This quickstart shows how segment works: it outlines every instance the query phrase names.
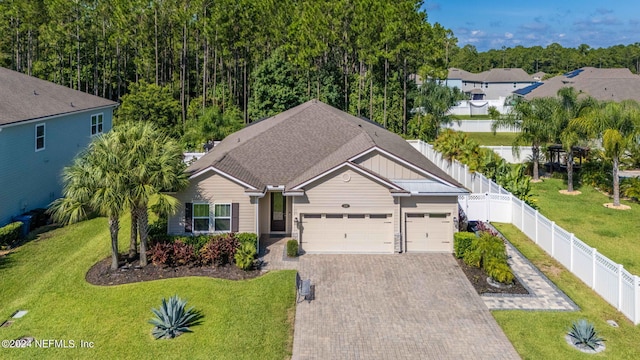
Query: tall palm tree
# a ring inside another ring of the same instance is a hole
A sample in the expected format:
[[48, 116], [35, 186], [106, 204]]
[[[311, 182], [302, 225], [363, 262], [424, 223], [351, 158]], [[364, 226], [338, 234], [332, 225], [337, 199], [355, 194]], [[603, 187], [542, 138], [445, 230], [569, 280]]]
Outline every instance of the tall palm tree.
[[122, 124], [117, 132], [119, 141], [125, 154], [123, 161], [123, 169], [127, 174], [127, 193], [126, 200], [132, 215], [132, 226], [129, 256], [136, 254], [136, 229], [140, 240], [140, 266], [146, 266], [147, 262], [146, 252], [147, 248], [148, 226], [148, 207], [151, 199], [156, 198], [157, 202], [166, 213], [173, 210], [177, 204], [176, 199], [163, 193], [163, 191], [174, 191], [182, 189], [188, 185], [188, 180], [184, 172], [185, 166], [182, 160], [182, 151], [176, 142], [161, 132], [149, 122], [130, 123]]
[[584, 129], [576, 120], [598, 106], [597, 101], [589, 96], [584, 97], [580, 97], [573, 87], [566, 87], [560, 89], [557, 94], [558, 105], [553, 115], [553, 120], [555, 132], [555, 140], [561, 143], [567, 155], [567, 192], [574, 192], [573, 183], [574, 161], [573, 152], [574, 148], [587, 138], [587, 134]]
[[519, 131], [513, 141], [513, 149], [516, 153], [520, 150], [518, 145], [524, 142], [531, 144], [533, 165], [533, 181], [539, 181], [539, 169], [540, 147], [553, 139], [555, 128], [551, 120], [554, 112], [556, 111], [557, 103], [556, 99], [549, 97], [535, 98], [529, 101], [520, 98], [516, 100], [512, 113], [508, 116], [497, 119], [492, 125], [492, 129], [495, 134], [497, 128], [504, 127], [514, 129]]
[[638, 133], [638, 125], [640, 125], [640, 105], [636, 102], [631, 100], [627, 100], [619, 103], [613, 102], [606, 102], [602, 106], [595, 108], [583, 117], [576, 119], [575, 123], [585, 129], [592, 135], [597, 137], [601, 137], [606, 156], [611, 157], [613, 164], [613, 206], [620, 206], [620, 187], [618, 171], [620, 158]]
[[120, 161], [122, 154], [119, 144], [112, 135], [106, 134], [97, 138], [89, 145], [88, 149], [79, 155], [71, 166], [64, 168], [63, 173], [64, 188], [63, 193], [64, 197], [56, 200], [52, 203], [49, 210], [55, 220], [63, 224], [75, 223], [86, 219], [88, 214], [94, 211], [103, 216], [108, 217], [111, 242], [112, 258], [111, 268], [115, 270], [118, 266], [118, 241], [119, 221], [125, 201], [125, 175], [120, 168]]

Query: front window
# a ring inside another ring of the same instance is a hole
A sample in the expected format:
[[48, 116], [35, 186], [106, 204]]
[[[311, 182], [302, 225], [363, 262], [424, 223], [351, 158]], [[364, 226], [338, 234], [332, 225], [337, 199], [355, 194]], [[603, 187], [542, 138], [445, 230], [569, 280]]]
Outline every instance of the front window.
[[91, 136], [95, 135], [100, 134], [103, 132], [103, 114], [97, 114], [91, 116]]
[[45, 124], [37, 124], [35, 130], [35, 150], [37, 151], [44, 150], [45, 148]]
[[209, 204], [193, 204], [193, 230], [197, 232], [208, 232], [210, 227], [210, 219]]
[[219, 232], [227, 232], [231, 231], [231, 204], [215, 204], [214, 221], [214, 231]]

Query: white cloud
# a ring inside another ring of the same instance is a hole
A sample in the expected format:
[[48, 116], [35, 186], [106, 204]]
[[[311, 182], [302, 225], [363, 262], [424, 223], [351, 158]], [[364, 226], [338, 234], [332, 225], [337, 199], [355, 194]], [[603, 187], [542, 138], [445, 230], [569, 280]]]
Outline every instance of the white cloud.
[[514, 35], [512, 33], [508, 32], [507, 31], [504, 35], [506, 39], [512, 39]]

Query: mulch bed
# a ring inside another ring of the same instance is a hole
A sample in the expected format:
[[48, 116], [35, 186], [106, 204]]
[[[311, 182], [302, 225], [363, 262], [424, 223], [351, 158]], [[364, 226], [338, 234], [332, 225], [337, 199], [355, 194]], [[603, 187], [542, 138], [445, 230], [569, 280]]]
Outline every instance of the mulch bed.
[[507, 287], [502, 287], [500, 288], [489, 285], [486, 280], [488, 276], [484, 270], [482, 269], [469, 266], [460, 259], [456, 259], [460, 267], [479, 295], [488, 294], [529, 294], [526, 288], [515, 278], [513, 286]]
[[200, 276], [218, 278], [230, 280], [241, 280], [255, 278], [263, 273], [259, 270], [255, 270], [245, 271], [238, 268], [234, 265], [226, 265], [218, 267], [210, 266], [200, 266], [190, 265], [173, 267], [157, 266], [150, 263], [144, 267], [139, 267], [139, 260], [121, 262], [119, 269], [115, 270], [110, 270], [111, 262], [111, 256], [100, 261], [90, 268], [86, 275], [86, 279], [90, 284], [105, 286], [117, 285], [162, 279], [192, 276]]

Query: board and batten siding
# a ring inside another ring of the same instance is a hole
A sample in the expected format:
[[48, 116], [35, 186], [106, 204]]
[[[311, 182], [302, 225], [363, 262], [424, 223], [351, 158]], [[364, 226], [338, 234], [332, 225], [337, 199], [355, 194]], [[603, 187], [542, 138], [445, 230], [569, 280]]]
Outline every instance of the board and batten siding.
[[426, 177], [419, 173], [402, 164], [401, 164], [394, 160], [377, 152], [374, 151], [354, 161], [356, 163], [388, 179], [399, 179], [410, 180], [423, 179]]
[[168, 229], [168, 233], [178, 235], [185, 234], [185, 203], [210, 203], [210, 208], [211, 216], [213, 218], [214, 204], [239, 203], [239, 212], [238, 217], [239, 221], [238, 228], [238, 232], [251, 232], [255, 233], [256, 228], [255, 217], [255, 197], [246, 195], [242, 186], [220, 175], [210, 171], [190, 180], [190, 184], [188, 188], [180, 192], [174, 196], [179, 200], [180, 204], [175, 214], [169, 216]]
[[[38, 121], [34, 121], [24, 124], [0, 127], [0, 227], [10, 222], [12, 217], [33, 209], [46, 207], [54, 200], [62, 196], [62, 185], [61, 174], [64, 167], [70, 165], [75, 156], [89, 144], [92, 138], [91, 133], [91, 115], [103, 113], [103, 132], [108, 132], [112, 126], [112, 108], [104, 108], [99, 110], [79, 112], [60, 117]], [[36, 151], [35, 137], [36, 125], [45, 124], [45, 146], [43, 150]]]
[[[361, 174], [350, 169], [342, 169], [323, 177], [304, 187], [306, 195], [293, 197], [293, 216], [301, 219], [300, 214], [311, 213], [376, 214], [391, 214], [395, 218], [397, 206], [388, 188]], [[342, 204], [350, 205], [345, 208]], [[394, 219], [394, 225], [398, 222]]]

